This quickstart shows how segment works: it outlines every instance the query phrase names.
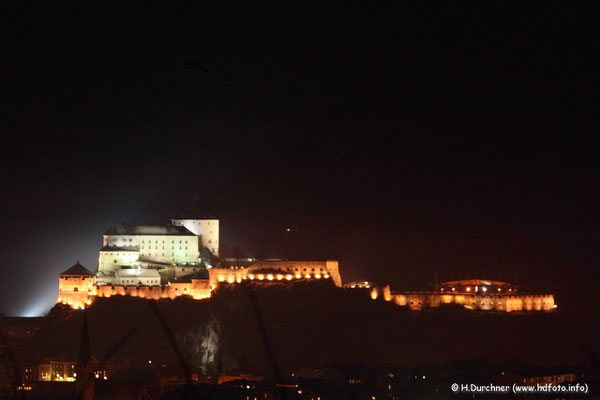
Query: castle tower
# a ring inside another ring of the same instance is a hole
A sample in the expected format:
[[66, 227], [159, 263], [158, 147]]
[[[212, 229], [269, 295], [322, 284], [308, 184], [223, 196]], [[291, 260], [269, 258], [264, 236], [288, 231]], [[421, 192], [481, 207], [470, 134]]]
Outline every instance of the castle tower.
[[59, 291], [57, 301], [57, 303], [67, 304], [73, 308], [82, 308], [89, 304], [91, 294], [92, 294], [95, 275], [77, 261], [77, 263], [70, 268], [59, 275]]
[[199, 237], [200, 245], [209, 249], [210, 252], [217, 257], [219, 257], [219, 220], [213, 216], [202, 211], [198, 197], [195, 195], [192, 207], [183, 213], [174, 215], [171, 220], [171, 224], [174, 226], [183, 226]]

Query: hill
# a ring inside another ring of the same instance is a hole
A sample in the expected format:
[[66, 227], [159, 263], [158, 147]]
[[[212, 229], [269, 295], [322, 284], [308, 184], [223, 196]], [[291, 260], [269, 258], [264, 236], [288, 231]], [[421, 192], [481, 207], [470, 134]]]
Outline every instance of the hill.
[[[93, 354], [114, 368], [144, 365], [149, 361], [170, 367], [180, 368], [182, 360], [193, 369], [211, 373], [217, 371], [234, 373], [241, 371], [271, 376], [278, 370], [284, 375], [299, 367], [320, 367], [332, 364], [357, 363], [382, 366], [439, 365], [453, 360], [486, 359], [497, 362], [514, 361], [551, 365], [586, 362], [586, 354], [582, 349], [594, 345], [595, 339], [566, 314], [559, 312], [527, 314], [512, 314], [473, 312], [454, 306], [448, 306], [416, 312], [380, 300], [372, 301], [366, 292], [339, 289], [327, 284], [304, 284], [288, 287], [257, 288], [246, 284], [220, 289], [212, 299], [198, 301], [185, 298], [155, 301], [129, 297], [98, 298], [87, 310]], [[31, 344], [36, 354], [52, 357], [76, 359], [83, 314], [57, 304], [48, 315], [40, 331]]]

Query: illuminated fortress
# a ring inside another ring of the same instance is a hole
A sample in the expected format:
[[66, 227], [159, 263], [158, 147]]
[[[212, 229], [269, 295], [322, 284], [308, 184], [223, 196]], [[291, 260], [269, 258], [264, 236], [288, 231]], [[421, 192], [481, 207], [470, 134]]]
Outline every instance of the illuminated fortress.
[[78, 262], [73, 266], [59, 275], [59, 290], [57, 303], [67, 304], [74, 308], [83, 308], [93, 302], [96, 297], [110, 297], [116, 295], [125, 295], [155, 299], [189, 296], [195, 299], [209, 298], [219, 285], [253, 281], [259, 284], [295, 283], [299, 281], [331, 279], [336, 286], [342, 287], [338, 261], [320, 261], [258, 260], [249, 258], [239, 259], [219, 258], [219, 219], [196, 218], [189, 216], [175, 216], [168, 225], [118, 225], [108, 230], [103, 236], [103, 245], [99, 252], [97, 273], [93, 273]]
[[[219, 220], [214, 218], [195, 218], [189, 216], [173, 217], [169, 225], [118, 225], [109, 229], [103, 236], [103, 246], [99, 249], [98, 268], [95, 274], [78, 263], [59, 275], [59, 290], [57, 302], [76, 308], [83, 308], [93, 302], [95, 298], [122, 295], [153, 299], [174, 298], [181, 296], [188, 296], [194, 299], [205, 299], [210, 297], [219, 286], [251, 282], [262, 285], [324, 280], [330, 280], [338, 287], [342, 287], [338, 261], [303, 261], [218, 258], [219, 252]], [[521, 293], [517, 287], [506, 282], [473, 279], [445, 282], [432, 291], [393, 292], [388, 285], [382, 286], [373, 285], [368, 282], [353, 282], [343, 286], [348, 289], [362, 289], [368, 291], [372, 299], [382, 298], [415, 311], [447, 304], [456, 304], [472, 310], [509, 312], [518, 311], [551, 311], [557, 307], [552, 294], [539, 294]]]

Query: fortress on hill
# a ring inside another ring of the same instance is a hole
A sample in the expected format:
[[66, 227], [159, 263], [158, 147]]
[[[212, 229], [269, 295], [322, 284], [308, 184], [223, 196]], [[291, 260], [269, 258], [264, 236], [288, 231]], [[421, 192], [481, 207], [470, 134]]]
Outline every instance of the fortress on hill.
[[189, 215], [173, 217], [168, 225], [116, 225], [103, 234], [102, 246], [99, 251], [97, 273], [93, 273], [78, 262], [70, 268], [59, 275], [59, 292], [57, 302], [76, 308], [83, 308], [93, 302], [96, 297], [110, 297], [116, 295], [125, 295], [156, 299], [173, 298], [184, 295], [197, 299], [209, 298], [214, 290], [221, 284], [233, 284], [251, 280], [261, 284], [271, 284], [312, 280], [331, 280], [338, 287], [343, 286], [337, 260], [311, 261], [269, 260], [219, 258], [219, 220], [214, 218], [200, 218]]
[[179, 296], [188, 296], [194, 299], [205, 299], [210, 297], [219, 286], [251, 282], [258, 285], [271, 285], [323, 280], [331, 280], [335, 286], [351, 290], [363, 290], [374, 300], [379, 298], [416, 311], [426, 308], [435, 308], [445, 304], [456, 304], [471, 310], [506, 312], [553, 311], [556, 307], [553, 294], [540, 294], [521, 292], [518, 287], [506, 282], [476, 279], [445, 282], [431, 291], [393, 292], [388, 285], [378, 285], [367, 282], [354, 282], [343, 285], [337, 260], [316, 261], [260, 260], [249, 258], [219, 258], [219, 220], [215, 218], [201, 218], [189, 214], [181, 216], [174, 216], [168, 225], [116, 225], [104, 233], [98, 259], [97, 273], [93, 273], [78, 262], [59, 275], [59, 291], [57, 301], [76, 309], [83, 309], [97, 298], [124, 295], [150, 299], [175, 298]]

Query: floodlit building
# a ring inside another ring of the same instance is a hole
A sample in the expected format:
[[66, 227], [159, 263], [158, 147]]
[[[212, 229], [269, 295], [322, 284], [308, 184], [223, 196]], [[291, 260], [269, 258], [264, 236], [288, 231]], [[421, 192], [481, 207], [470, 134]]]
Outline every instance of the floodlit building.
[[208, 249], [211, 253], [217, 257], [219, 257], [219, 220], [214, 218], [203, 219], [193, 218], [193, 216], [187, 215], [180, 216], [175, 216], [171, 219], [171, 223], [174, 227], [177, 226], [183, 227], [200, 238], [200, 245]]
[[75, 365], [75, 361], [50, 360], [45, 360], [39, 364], [25, 367], [24, 369], [23, 380], [26, 383], [37, 381], [51, 381], [72, 382], [76, 380]]
[[125, 267], [129, 268], [161, 266], [171, 264], [184, 264], [200, 262], [201, 238], [183, 226], [139, 225], [131, 226], [122, 224], [109, 229], [103, 236], [103, 246], [99, 252], [98, 276], [108, 277], [104, 281], [111, 283], [111, 278], [116, 271]]

